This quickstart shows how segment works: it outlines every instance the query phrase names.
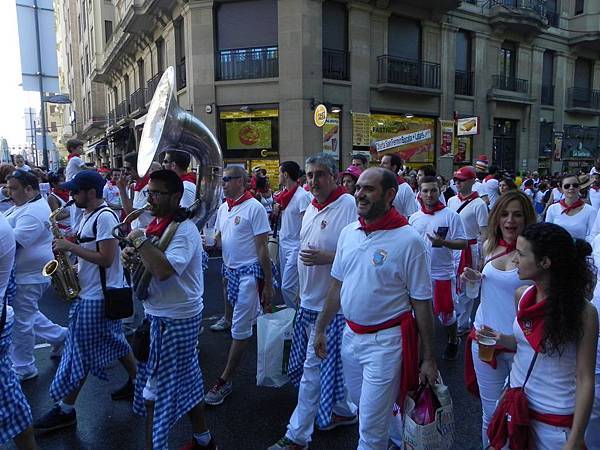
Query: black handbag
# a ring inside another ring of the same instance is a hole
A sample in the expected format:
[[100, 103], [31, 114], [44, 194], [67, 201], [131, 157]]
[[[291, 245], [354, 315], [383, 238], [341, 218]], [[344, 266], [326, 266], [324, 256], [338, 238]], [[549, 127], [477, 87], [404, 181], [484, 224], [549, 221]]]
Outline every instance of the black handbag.
[[150, 333], [151, 323], [149, 319], [144, 319], [142, 323], [138, 326], [133, 335], [131, 341], [131, 345], [133, 353], [136, 358], [139, 362], [147, 362], [149, 357], [150, 347]]

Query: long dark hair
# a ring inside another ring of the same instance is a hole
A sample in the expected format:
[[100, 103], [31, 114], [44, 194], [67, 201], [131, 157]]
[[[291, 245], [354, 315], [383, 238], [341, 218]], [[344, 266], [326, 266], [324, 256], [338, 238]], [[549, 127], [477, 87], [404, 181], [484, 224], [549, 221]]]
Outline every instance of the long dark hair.
[[583, 240], [573, 238], [563, 227], [550, 223], [539, 223], [530, 225], [523, 231], [522, 235], [530, 244], [536, 259], [539, 263], [545, 256], [551, 261], [550, 270], [550, 282], [545, 319], [544, 332], [543, 351], [552, 354], [556, 352], [560, 355], [564, 349], [565, 345], [571, 342], [577, 342], [582, 338], [583, 320], [582, 315], [587, 303], [592, 296], [596, 280], [596, 269], [590, 257], [592, 250], [590, 244]]

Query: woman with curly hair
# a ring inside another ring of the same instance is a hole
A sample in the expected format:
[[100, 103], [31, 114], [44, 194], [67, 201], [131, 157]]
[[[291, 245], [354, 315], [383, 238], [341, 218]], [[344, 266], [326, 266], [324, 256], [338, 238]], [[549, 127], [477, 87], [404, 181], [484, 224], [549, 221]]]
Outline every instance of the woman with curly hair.
[[598, 313], [590, 301], [596, 280], [596, 273], [591, 258], [591, 247], [586, 241], [574, 238], [562, 227], [548, 223], [529, 225], [517, 240], [517, 253], [514, 260], [521, 280], [533, 280], [535, 285], [517, 290], [518, 310], [511, 334], [486, 329], [486, 334], [492, 334], [500, 344], [507, 348], [516, 350], [509, 378], [509, 387], [503, 394], [488, 430], [491, 446], [495, 449], [503, 448], [508, 438], [510, 448], [559, 449], [584, 449], [584, 432], [590, 416], [594, 394], [594, 374], [598, 336]]
[[515, 189], [500, 196], [490, 213], [488, 221], [488, 237], [483, 246], [484, 266], [481, 273], [467, 268], [463, 280], [469, 277], [481, 277], [481, 288], [480, 303], [475, 316], [474, 326], [467, 339], [465, 358], [465, 378], [467, 390], [481, 399], [482, 411], [482, 439], [485, 448], [487, 441], [487, 429], [511, 368], [514, 352], [500, 346], [496, 347], [491, 361], [483, 361], [479, 358], [478, 345], [476, 341], [476, 331], [485, 325], [489, 326], [502, 333], [510, 333], [516, 314], [514, 291], [526, 283], [520, 280], [513, 260], [515, 255], [517, 238], [527, 226], [536, 222], [536, 216], [531, 202], [523, 192]]

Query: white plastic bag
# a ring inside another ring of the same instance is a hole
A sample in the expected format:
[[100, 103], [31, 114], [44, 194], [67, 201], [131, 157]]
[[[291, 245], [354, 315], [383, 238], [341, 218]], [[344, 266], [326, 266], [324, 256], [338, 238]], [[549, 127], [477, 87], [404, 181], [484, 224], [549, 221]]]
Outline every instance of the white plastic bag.
[[263, 315], [258, 317], [257, 324], [257, 386], [276, 387], [280, 387], [288, 382], [287, 369], [292, 342], [293, 330], [293, 322], [295, 314], [295, 310], [291, 308], [285, 308], [277, 312]]

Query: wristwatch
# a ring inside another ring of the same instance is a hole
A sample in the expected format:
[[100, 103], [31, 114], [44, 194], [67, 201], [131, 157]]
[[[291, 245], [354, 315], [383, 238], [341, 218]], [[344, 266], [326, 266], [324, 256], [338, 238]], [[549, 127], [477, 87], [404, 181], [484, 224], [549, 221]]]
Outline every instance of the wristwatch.
[[132, 242], [133, 246], [136, 250], [140, 248], [148, 239], [145, 235], [141, 235], [135, 238], [134, 238]]

